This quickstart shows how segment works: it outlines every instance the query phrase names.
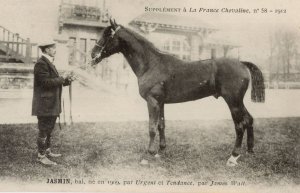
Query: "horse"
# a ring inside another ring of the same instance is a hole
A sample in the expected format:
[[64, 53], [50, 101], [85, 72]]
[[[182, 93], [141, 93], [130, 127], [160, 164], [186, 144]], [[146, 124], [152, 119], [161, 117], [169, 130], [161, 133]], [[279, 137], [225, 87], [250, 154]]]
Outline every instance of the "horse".
[[265, 91], [263, 75], [259, 68], [254, 63], [239, 61], [238, 59], [226, 58], [219, 58], [189, 62], [181, 60], [177, 57], [159, 50], [150, 42], [145, 38], [132, 30], [119, 25], [113, 20], [110, 19], [110, 25], [104, 29], [103, 34], [92, 49], [91, 55], [92, 59], [90, 65], [94, 67], [103, 59], [108, 57], [116, 53], [122, 53], [128, 62], [136, 76], [138, 81], [139, 93], [144, 100], [146, 100], [149, 114], [149, 135], [150, 139], [148, 148], [148, 152], [153, 156], [157, 151], [154, 142], [157, 129], [159, 133], [159, 146], [161, 151], [166, 149], [164, 108], [164, 104], [180, 103], [200, 99], [206, 97], [213, 96], [216, 98], [223, 97], [230, 110], [235, 127], [236, 135], [235, 145], [227, 162], [227, 166], [236, 166], [241, 153], [241, 148], [244, 132], [247, 129], [247, 153], [254, 153], [253, 149], [254, 145], [253, 122], [253, 118], [244, 105], [243, 99], [246, 92], [251, 78], [252, 85], [251, 98], [253, 102], [264, 102], [265, 98]]

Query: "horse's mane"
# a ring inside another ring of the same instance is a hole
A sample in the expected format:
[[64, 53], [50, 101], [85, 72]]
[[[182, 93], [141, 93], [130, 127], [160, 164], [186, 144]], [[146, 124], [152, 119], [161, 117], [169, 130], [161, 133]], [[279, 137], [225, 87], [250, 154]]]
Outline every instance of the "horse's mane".
[[126, 31], [130, 34], [134, 36], [138, 41], [144, 45], [147, 45], [147, 49], [149, 49], [155, 52], [157, 52], [164, 55], [173, 56], [171, 53], [165, 52], [159, 49], [151, 42], [141, 35], [134, 31], [128, 28], [126, 28], [122, 26], [125, 31]]

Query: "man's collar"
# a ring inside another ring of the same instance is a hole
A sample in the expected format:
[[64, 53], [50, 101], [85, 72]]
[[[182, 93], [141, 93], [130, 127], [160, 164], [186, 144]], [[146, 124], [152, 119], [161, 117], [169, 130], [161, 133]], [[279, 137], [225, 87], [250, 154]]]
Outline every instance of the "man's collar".
[[52, 57], [46, 54], [42, 53], [42, 56], [46, 57], [52, 64], [54, 61], [54, 57]]

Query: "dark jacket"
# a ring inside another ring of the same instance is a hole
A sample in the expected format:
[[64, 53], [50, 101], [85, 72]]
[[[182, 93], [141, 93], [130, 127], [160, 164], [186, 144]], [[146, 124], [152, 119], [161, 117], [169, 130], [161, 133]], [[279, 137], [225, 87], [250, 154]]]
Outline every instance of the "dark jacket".
[[34, 67], [34, 87], [33, 92], [32, 111], [32, 115], [37, 116], [58, 116], [61, 112], [61, 102], [62, 86], [70, 85], [70, 82], [66, 80], [62, 77], [60, 77], [55, 67], [46, 57], [42, 56], [37, 62]]

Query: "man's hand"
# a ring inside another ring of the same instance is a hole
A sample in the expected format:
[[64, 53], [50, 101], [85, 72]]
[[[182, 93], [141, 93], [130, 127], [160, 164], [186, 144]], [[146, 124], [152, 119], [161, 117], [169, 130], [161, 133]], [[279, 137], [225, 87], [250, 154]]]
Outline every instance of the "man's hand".
[[63, 78], [66, 79], [71, 75], [71, 72], [64, 72], [62, 75]]
[[70, 81], [70, 82], [75, 80], [76, 78], [75, 74], [71, 71], [72, 72], [65, 72], [62, 76], [64, 79]]

